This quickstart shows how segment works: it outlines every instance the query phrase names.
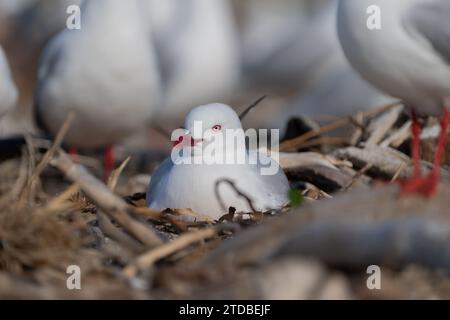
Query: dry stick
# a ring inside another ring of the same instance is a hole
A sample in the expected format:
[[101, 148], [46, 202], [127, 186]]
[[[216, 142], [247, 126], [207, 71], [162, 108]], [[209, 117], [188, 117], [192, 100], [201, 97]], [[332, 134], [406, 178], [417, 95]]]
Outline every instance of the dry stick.
[[29, 184], [33, 183], [34, 180], [39, 177], [51, 161], [54, 155], [58, 150], [63, 142], [64, 139], [76, 115], [72, 112], [70, 112], [56, 136], [52, 145], [47, 151], [40, 162], [36, 167], [30, 179]]
[[[74, 183], [68, 188], [63, 192], [56, 197], [49, 201], [49, 202], [45, 207], [44, 211], [51, 212], [55, 212], [59, 210], [64, 204], [68, 200], [69, 200], [72, 195], [79, 192], [80, 188], [78, 184]], [[70, 205], [73, 206], [73, 204]]]
[[163, 243], [153, 230], [130, 217], [128, 214], [131, 210], [125, 201], [118, 197], [111, 191], [99, 180], [92, 175], [82, 166], [74, 163], [68, 155], [60, 149], [51, 163], [62, 172], [71, 180], [79, 184], [81, 189], [112, 219], [114, 220], [126, 230], [148, 247], [154, 247]]
[[355, 174], [352, 179], [347, 186], [346, 186], [342, 189], [346, 190], [350, 189], [360, 177], [361, 177], [369, 170], [373, 167], [373, 164], [371, 163], [367, 163], [364, 167]]
[[396, 107], [383, 114], [379, 117], [375, 119], [370, 123], [368, 127], [368, 131], [370, 134], [369, 138], [364, 142], [367, 144], [379, 144], [382, 140], [395, 124], [400, 116], [401, 112], [402, 112], [403, 108], [402, 106], [396, 106]]
[[[298, 137], [285, 141], [279, 145], [279, 151], [289, 151], [297, 148], [308, 140], [317, 136], [340, 128], [352, 123], [352, 117], [348, 117], [346, 118], [340, 119], [330, 124], [324, 126], [318, 129], [310, 131]], [[371, 117], [377, 114], [381, 113], [394, 107], [401, 103], [401, 101], [397, 101], [390, 104], [376, 109], [367, 111], [368, 112], [363, 113], [363, 118]]]
[[[25, 199], [33, 192], [33, 187], [36, 181], [48, 165], [56, 151], [58, 150], [62, 143], [72, 123], [75, 116], [74, 112], [70, 112], [66, 118], [63, 124], [57, 134], [52, 144], [49, 149], [48, 149], [39, 163], [34, 169], [29, 179], [26, 187], [22, 191], [19, 202], [19, 206], [25, 203]], [[34, 149], [30, 146], [28, 146], [29, 151], [30, 150]], [[30, 155], [30, 159], [34, 159], [31, 153]], [[30, 141], [26, 140], [27, 144]], [[28, 152], [34, 152], [33, 150]]]
[[221, 183], [226, 183], [230, 185], [235, 191], [238, 195], [244, 198], [247, 202], [253, 213], [258, 212], [258, 210], [256, 210], [250, 197], [248, 196], [237, 188], [234, 182], [228, 179], [222, 179], [215, 182], [215, 194], [223, 210], [228, 211], [228, 209], [224, 203], [222, 198], [219, 193], [218, 189]]
[[398, 169], [394, 175], [391, 180], [391, 183], [395, 182], [398, 178], [402, 172], [405, 168], [407, 164], [405, 163], [401, 163]]
[[391, 146], [395, 148], [397, 148], [405, 141], [411, 136], [411, 131], [412, 121], [408, 120], [404, 125], [391, 135], [385, 139], [381, 144], [380, 142], [380, 146], [385, 147]]
[[104, 235], [105, 235], [113, 240], [118, 244], [135, 253], [143, 251], [144, 247], [138, 242], [131, 237], [121, 231], [114, 225], [105, 213], [99, 211], [97, 214], [97, 218], [99, 226]]
[[209, 228], [201, 229], [183, 234], [171, 242], [160, 246], [141, 255], [135, 259], [135, 261], [128, 265], [123, 271], [123, 273], [126, 277], [131, 278], [135, 276], [140, 271], [148, 270], [154, 263], [170, 255], [187, 247], [192, 244], [211, 238], [217, 235], [218, 229], [214, 226]]
[[118, 181], [119, 178], [125, 168], [129, 162], [131, 158], [132, 157], [127, 157], [117, 169], [113, 170], [113, 171], [109, 177], [108, 180], [108, 188], [112, 191], [114, 191], [117, 185]]
[[362, 136], [364, 132], [364, 126], [363, 128], [364, 118], [362, 112], [358, 112], [355, 116], [351, 118], [352, 122], [356, 127], [356, 128], [352, 135], [350, 139], [350, 144], [351, 146], [355, 146], [358, 142]]
[[29, 134], [25, 134], [24, 136], [26, 144], [26, 150], [28, 155], [27, 178], [24, 188], [22, 188], [18, 204], [19, 207], [25, 207], [27, 203], [31, 203], [33, 198], [35, 200], [36, 184], [38, 183], [31, 183], [31, 176], [36, 167], [35, 146], [31, 136]]
[[[208, 216], [200, 214], [191, 210], [187, 210], [181, 211], [181, 209], [174, 209], [169, 213], [175, 217], [189, 217], [194, 219], [198, 222], [212, 223], [215, 221]], [[133, 207], [133, 213], [140, 216], [154, 220], [158, 220], [165, 219], [165, 214], [161, 210], [157, 210], [146, 207]]]
[[[124, 246], [128, 249], [134, 252], [142, 252], [143, 246], [131, 237], [124, 233], [115, 226], [105, 213], [100, 210], [97, 211], [97, 216], [99, 227], [106, 236], [114, 240], [120, 245]], [[119, 167], [112, 172], [108, 180], [108, 188], [112, 191], [114, 191], [117, 185], [118, 180], [121, 174], [129, 162], [131, 158], [129, 156]]]
[[335, 137], [324, 136], [317, 138], [306, 142], [301, 145], [301, 148], [305, 148], [303, 149], [314, 147], [326, 145], [344, 145], [348, 144], [348, 140], [347, 138]]
[[12, 200], [16, 200], [20, 195], [22, 191], [25, 187], [27, 183], [28, 173], [28, 162], [26, 156], [25, 148], [23, 148], [20, 167], [18, 176], [14, 184], [8, 193], [5, 194], [0, 197], [0, 208], [3, 208], [11, 203]]
[[263, 101], [268, 96], [264, 95], [258, 99], [248, 107], [239, 115], [239, 119], [242, 121], [247, 115], [250, 111], [251, 111]]
[[30, 167], [34, 169], [36, 166], [35, 150], [33, 140], [30, 134], [26, 133], [25, 132], [24, 137], [26, 143], [28, 155], [29, 155]]

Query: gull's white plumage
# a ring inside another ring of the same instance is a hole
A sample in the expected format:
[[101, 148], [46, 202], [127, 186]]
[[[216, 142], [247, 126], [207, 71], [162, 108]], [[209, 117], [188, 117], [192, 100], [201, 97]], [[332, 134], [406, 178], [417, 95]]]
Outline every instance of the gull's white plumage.
[[159, 105], [160, 95], [159, 78], [154, 50], [150, 43], [148, 22], [143, 14], [147, 4], [142, 0], [85, 0], [82, 9], [82, 30], [64, 30], [55, 37], [46, 48], [43, 54], [38, 75], [39, 81], [35, 100], [37, 120], [46, 131], [55, 134], [70, 111], [75, 111], [76, 117], [66, 137], [66, 143], [71, 146], [87, 148], [102, 147], [115, 144], [147, 122]]
[[[377, 87], [393, 96], [403, 99], [412, 110], [412, 144], [411, 153], [413, 161], [413, 177], [406, 181], [400, 181], [402, 195], [414, 193], [430, 196], [436, 194], [443, 157], [445, 153], [450, 117], [448, 102], [450, 95], [450, 27], [448, 17], [450, 13], [450, 2], [446, 0], [340, 0], [338, 11], [338, 32], [342, 47], [349, 61], [363, 77]], [[423, 176], [420, 161], [420, 139], [421, 125], [416, 114], [424, 115], [441, 116], [440, 124], [441, 128], [437, 143], [433, 168], [428, 175]], [[378, 25], [370, 27], [369, 14], [378, 15], [373, 17]]]
[[12, 109], [16, 103], [18, 95], [17, 89], [13, 81], [12, 76], [6, 56], [4, 53], [2, 48], [0, 46], [0, 117], [2, 116]]
[[[215, 186], [217, 181], [225, 179], [233, 181], [238, 189], [250, 197], [255, 208], [259, 210], [265, 210], [279, 208], [288, 203], [288, 197], [289, 183], [283, 171], [273, 159], [268, 159], [277, 169], [275, 175], [261, 175], [261, 164], [212, 164], [174, 164], [171, 158], [167, 158], [152, 176], [147, 195], [147, 206], [157, 209], [174, 208], [189, 208], [199, 213], [211, 216], [216, 219], [227, 212], [222, 207], [215, 193]], [[207, 129], [217, 124], [221, 125], [224, 129], [242, 129], [238, 115], [228, 106], [221, 104], [210, 104], [195, 108], [188, 115], [185, 122], [185, 128], [191, 132], [195, 121], [201, 121], [203, 128]], [[247, 201], [236, 193], [232, 187], [222, 183], [218, 189], [220, 197], [227, 208], [231, 206], [240, 211], [247, 212], [251, 211]], [[243, 150], [248, 154], [255, 151]], [[199, 156], [193, 153], [192, 158]]]
[[151, 23], [153, 39], [157, 50], [164, 95], [164, 105], [157, 114], [158, 120], [180, 121], [191, 108], [200, 104], [229, 98], [231, 94], [238, 84], [240, 76], [240, 54], [231, 6], [228, 0], [149, 0], [149, 19]]
[[[376, 87], [394, 96], [404, 100], [420, 114], [439, 116], [442, 112], [445, 99], [450, 97], [450, 25], [448, 18], [450, 14], [450, 1], [444, 0], [340, 0], [338, 12], [338, 32], [342, 47], [349, 61], [362, 76]], [[367, 27], [367, 10], [370, 5], [375, 5], [380, 8], [381, 18], [381, 29], [373, 30]]]
[[335, 0], [248, 0], [240, 6], [243, 18], [242, 27], [242, 37], [243, 67], [246, 80], [253, 82], [274, 85], [294, 86], [305, 85], [314, 76], [314, 72], [335, 50], [335, 45], [329, 31], [327, 18], [331, 16]]
[[273, 86], [290, 87], [294, 86], [298, 93], [292, 101], [282, 106], [277, 106], [277, 112], [274, 117], [266, 117], [246, 119], [256, 126], [280, 128], [284, 131], [289, 120], [294, 117], [312, 117], [320, 122], [323, 115], [332, 116], [345, 116], [366, 109], [382, 105], [394, 100], [373, 87], [359, 76], [350, 65], [342, 52], [336, 30], [336, 20], [337, 0], [249, 0], [244, 6], [243, 32], [244, 72], [245, 79], [256, 84], [264, 83]]

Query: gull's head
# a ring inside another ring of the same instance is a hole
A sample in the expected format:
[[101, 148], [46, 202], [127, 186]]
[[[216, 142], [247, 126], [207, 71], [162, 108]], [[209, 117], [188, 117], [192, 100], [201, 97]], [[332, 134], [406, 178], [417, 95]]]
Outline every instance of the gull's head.
[[203, 142], [210, 142], [219, 138], [224, 138], [227, 131], [231, 131], [242, 130], [242, 126], [238, 115], [230, 106], [218, 103], [214, 103], [196, 107], [189, 112], [185, 120], [184, 133], [180, 131], [179, 137], [175, 137], [175, 147], [182, 148], [190, 146], [194, 147], [194, 153], [199, 148], [208, 144]]
[[243, 129], [238, 115], [230, 106], [218, 103], [211, 103], [213, 104], [204, 105], [197, 107], [190, 111], [187, 116], [185, 122], [185, 129], [194, 134], [198, 134], [199, 125], [201, 124], [202, 136], [208, 132], [212, 134], [221, 134], [228, 129], [230, 130]]

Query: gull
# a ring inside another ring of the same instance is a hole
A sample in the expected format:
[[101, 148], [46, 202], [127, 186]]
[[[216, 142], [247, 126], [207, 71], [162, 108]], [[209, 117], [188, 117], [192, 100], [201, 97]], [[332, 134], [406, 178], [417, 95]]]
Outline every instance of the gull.
[[[185, 130], [175, 142], [174, 151], [181, 151], [183, 160], [192, 160], [185, 162], [179, 161], [172, 156], [166, 159], [155, 172], [152, 176], [147, 193], [147, 206], [159, 210], [168, 208], [177, 209], [191, 209], [198, 213], [217, 219], [226, 214], [229, 207], [233, 207], [239, 212], [250, 212], [254, 209], [262, 211], [281, 208], [288, 203], [289, 183], [284, 173], [276, 161], [255, 150], [249, 151], [244, 144], [239, 144], [226, 138], [227, 133], [243, 130], [239, 117], [233, 109], [226, 104], [214, 103], [197, 107], [190, 111], [185, 120]], [[205, 156], [206, 148], [216, 141], [224, 141], [223, 148], [218, 148], [217, 154], [220, 159], [240, 154], [244, 156], [246, 160], [242, 162], [209, 161]], [[263, 174], [263, 168], [265, 164], [270, 164], [275, 170], [269, 174]], [[258, 156], [261, 161], [250, 162], [250, 156]], [[201, 134], [195, 134], [196, 128], [200, 124]], [[248, 202], [241, 194], [248, 196]], [[227, 184], [219, 182], [232, 182]]]
[[[412, 109], [413, 129], [413, 141], [412, 152], [414, 168], [412, 179], [401, 182], [402, 194], [417, 193], [427, 196], [433, 195], [437, 190], [442, 157], [445, 150], [448, 126], [450, 119], [448, 107], [446, 101], [450, 96], [450, 29], [447, 21], [450, 14], [450, 1], [444, 0], [341, 0], [338, 9], [338, 32], [341, 44], [346, 56], [355, 69], [371, 84], [393, 96], [402, 99]], [[433, 168], [429, 176], [422, 176], [420, 169], [420, 134], [421, 126], [417, 116], [438, 116], [441, 115], [441, 130]], [[377, 19], [376, 13], [379, 19], [378, 24], [368, 19]]]
[[147, 0], [149, 4], [149, 19], [151, 26], [154, 45], [157, 51], [164, 96], [163, 105], [155, 118], [158, 122], [164, 121], [179, 125], [177, 121], [182, 121], [188, 111], [198, 105], [210, 102], [229, 99], [237, 85], [240, 78], [240, 54], [239, 45], [232, 8], [229, 0]]
[[311, 118], [321, 123], [321, 119], [327, 119], [355, 114], [363, 109], [367, 109], [386, 104], [394, 100], [364, 81], [350, 65], [342, 52], [336, 30], [336, 20], [337, 0], [248, 0], [244, 6], [243, 33], [242, 37], [244, 57], [244, 77], [254, 85], [261, 84], [283, 88], [290, 87], [296, 91], [294, 98], [281, 105], [273, 104], [274, 116], [248, 120], [252, 125], [281, 128], [282, 134], [286, 132], [287, 124], [292, 118], [305, 117]]
[[38, 73], [38, 84], [35, 99], [35, 117], [39, 127], [51, 135], [55, 135], [71, 111], [75, 114], [75, 118], [65, 138], [66, 145], [72, 148], [83, 148], [87, 149], [106, 148], [105, 159], [105, 170], [107, 174], [112, 168], [114, 160], [111, 147], [146, 124], [159, 106], [160, 100], [160, 84], [155, 54], [148, 35], [149, 23], [143, 13], [147, 4], [141, 0], [85, 0], [81, 8], [81, 30], [65, 29], [52, 39], [43, 52]]
[[13, 80], [10, 68], [5, 54], [4, 53], [2, 48], [0, 46], [0, 117], [2, 117], [12, 109], [16, 105], [18, 95], [18, 91], [16, 86]]
[[308, 77], [334, 50], [334, 43], [329, 39], [333, 32], [329, 31], [327, 18], [332, 16], [330, 9], [334, 9], [334, 0], [248, 0], [239, 6], [243, 17], [241, 37], [244, 75], [247, 81], [256, 82], [256, 84], [292, 86], [307, 82]]

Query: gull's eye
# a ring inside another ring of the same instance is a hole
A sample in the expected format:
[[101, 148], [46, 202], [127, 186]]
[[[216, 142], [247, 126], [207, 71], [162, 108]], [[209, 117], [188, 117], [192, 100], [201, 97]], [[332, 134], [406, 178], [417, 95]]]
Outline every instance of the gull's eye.
[[218, 125], [214, 125], [212, 128], [213, 131], [216, 132], [221, 131], [222, 127], [223, 126], [216, 124]]

